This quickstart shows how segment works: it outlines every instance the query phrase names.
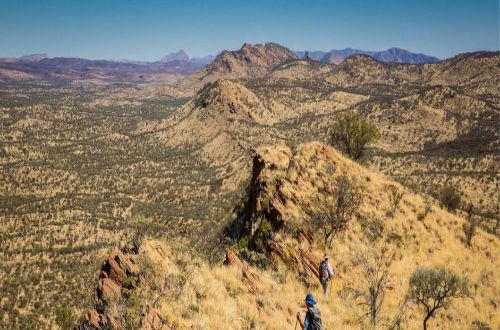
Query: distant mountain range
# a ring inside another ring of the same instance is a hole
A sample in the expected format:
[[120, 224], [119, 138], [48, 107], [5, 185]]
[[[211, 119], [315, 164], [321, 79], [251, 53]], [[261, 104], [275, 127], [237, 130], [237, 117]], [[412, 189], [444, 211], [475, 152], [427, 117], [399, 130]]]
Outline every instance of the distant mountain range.
[[211, 55], [209, 55], [201, 57], [196, 57], [190, 58], [186, 53], [184, 50], [181, 50], [177, 52], [173, 52], [167, 55], [160, 59], [160, 62], [164, 63], [181, 62], [185, 62], [189, 63], [193, 65], [199, 65], [204, 66], [210, 64], [215, 58], [215, 56]]
[[399, 48], [392, 48], [381, 51], [368, 51], [359, 49], [345, 48], [347, 49], [324, 51], [296, 51], [295, 54], [300, 58], [304, 58], [307, 52], [309, 57], [315, 60], [320, 61], [325, 63], [338, 64], [342, 62], [346, 58], [353, 55], [360, 54], [368, 55], [382, 62], [391, 62], [415, 64], [428, 63], [435, 63], [441, 60], [436, 57], [420, 53], [415, 53]]
[[65, 81], [94, 79], [106, 81], [174, 81], [189, 75], [212, 62], [215, 57], [209, 56], [198, 58], [190, 58], [183, 50], [170, 54], [155, 62], [148, 62], [125, 60], [91, 60], [82, 58], [60, 57], [49, 58], [46, 54], [36, 54], [13, 58], [0, 58], [0, 80], [22, 79], [26, 80], [33, 79], [61, 80]]
[[[224, 51], [217, 55], [218, 61], [214, 61], [217, 57], [210, 55], [190, 58], [184, 50], [171, 53], [154, 62], [147, 62], [124, 60], [95, 60], [61, 57], [50, 58], [45, 54], [35, 54], [14, 58], [0, 58], [0, 80], [22, 79], [27, 80], [31, 79], [88, 80], [94, 79], [106, 81], [174, 81], [188, 76], [209, 65], [215, 66], [221, 71], [244, 71], [249, 75], [259, 75], [260, 70], [267, 71], [274, 62], [282, 57], [290, 59], [308, 57], [317, 61], [333, 64], [338, 64], [348, 57], [357, 54], [363, 54], [368, 55], [381, 62], [392, 62], [417, 64], [439, 62], [438, 58], [423, 54], [415, 53], [399, 48], [392, 48], [382, 51], [368, 51], [348, 48], [340, 50], [322, 51], [297, 51], [293, 52], [286, 48], [276, 44], [270, 43], [255, 49], [243, 46], [241, 50], [233, 52]], [[246, 60], [248, 68], [236, 68], [239, 58], [253, 58], [254, 62]], [[257, 66], [257, 72], [251, 71]]]

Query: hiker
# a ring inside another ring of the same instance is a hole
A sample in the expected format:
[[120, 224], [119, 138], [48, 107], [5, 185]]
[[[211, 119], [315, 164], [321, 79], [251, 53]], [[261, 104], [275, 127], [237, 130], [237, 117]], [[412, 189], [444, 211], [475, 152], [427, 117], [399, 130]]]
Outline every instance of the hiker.
[[303, 323], [302, 318], [300, 312], [297, 313], [297, 321], [301, 324], [301, 329], [306, 330], [323, 330], [321, 319], [321, 314], [318, 308], [316, 306], [315, 308], [316, 302], [312, 294], [308, 293], [305, 299], [305, 303], [307, 307], [307, 311]]
[[319, 271], [320, 277], [320, 281], [323, 287], [324, 294], [326, 295], [329, 287], [330, 282], [333, 277], [334, 273], [330, 263], [329, 262], [329, 257], [325, 252], [323, 259], [320, 264]]

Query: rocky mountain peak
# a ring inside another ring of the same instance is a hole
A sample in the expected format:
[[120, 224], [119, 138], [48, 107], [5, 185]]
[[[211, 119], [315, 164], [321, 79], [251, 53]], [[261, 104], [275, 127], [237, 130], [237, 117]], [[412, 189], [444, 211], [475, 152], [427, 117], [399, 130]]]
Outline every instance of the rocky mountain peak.
[[178, 50], [180, 51], [170, 53], [162, 58], [160, 61], [165, 63], [177, 61], [186, 61], [186, 62], [190, 60], [190, 58], [186, 53], [184, 50]]
[[259, 77], [269, 72], [270, 69], [289, 60], [292, 60], [297, 58], [293, 52], [286, 48], [272, 43], [268, 43], [264, 45], [260, 44], [253, 45], [246, 43], [237, 51], [224, 51], [220, 53], [211, 65], [211, 70], [226, 73], [230, 73], [238, 75], [242, 77]]

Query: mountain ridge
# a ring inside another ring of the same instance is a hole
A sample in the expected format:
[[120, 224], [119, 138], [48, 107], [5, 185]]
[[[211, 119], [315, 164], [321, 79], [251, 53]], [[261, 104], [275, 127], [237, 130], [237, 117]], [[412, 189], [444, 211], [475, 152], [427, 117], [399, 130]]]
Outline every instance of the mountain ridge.
[[333, 49], [329, 51], [298, 51], [294, 52], [301, 58], [304, 58], [307, 52], [314, 60], [332, 64], [339, 64], [348, 57], [357, 54], [363, 54], [368, 55], [380, 61], [385, 62], [407, 63], [412, 64], [435, 63], [441, 60], [434, 56], [428, 55], [421, 53], [416, 53], [397, 47], [393, 47], [386, 50], [378, 51], [369, 51], [358, 49], [349, 48], [341, 49]]
[[[91, 60], [83, 58], [63, 57], [49, 57], [45, 54], [36, 54], [23, 56], [16, 58], [0, 58], [0, 80], [34, 80], [38, 79], [59, 81], [88, 80], [143, 82], [147, 81], [172, 82], [188, 77], [200, 69], [205, 68], [206, 72], [200, 72], [193, 80], [198, 82], [207, 80], [206, 75], [210, 75], [210, 71], [217, 71], [221, 74], [229, 74], [228, 78], [257, 78], [269, 72], [273, 67], [287, 61], [305, 57], [305, 51], [291, 51], [287, 48], [275, 43], [257, 44], [257, 50], [261, 45], [264, 49], [271, 50], [266, 54], [252, 53], [249, 48], [250, 44], [245, 43], [238, 51], [223, 51], [216, 56], [195, 57], [191, 58], [182, 50], [168, 54], [161, 59], [153, 62], [121, 60]], [[351, 56], [358, 54], [368, 55], [381, 62], [386, 63], [431, 64], [449, 60], [440, 60], [434, 57], [418, 53], [412, 53], [400, 48], [394, 47], [384, 51], [366, 51], [349, 48], [327, 52], [317, 51], [309, 52], [310, 56], [317, 61], [336, 65], [341, 63]], [[459, 54], [452, 58], [458, 58], [472, 54], [482, 54], [486, 56], [493, 52], [483, 51]], [[273, 58], [273, 53], [285, 56], [281, 59]], [[244, 63], [249, 59], [253, 57], [254, 62]], [[271, 64], [265, 64], [266, 60], [275, 61]], [[209, 78], [210, 83], [218, 78]], [[197, 83], [198, 89], [203, 84]]]

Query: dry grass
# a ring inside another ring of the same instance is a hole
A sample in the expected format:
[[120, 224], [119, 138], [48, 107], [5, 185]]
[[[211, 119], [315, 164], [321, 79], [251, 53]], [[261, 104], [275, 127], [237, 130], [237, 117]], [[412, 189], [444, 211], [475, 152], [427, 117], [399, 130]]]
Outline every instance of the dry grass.
[[[386, 248], [396, 252], [396, 257], [389, 270], [390, 287], [381, 310], [380, 328], [390, 326], [407, 291], [409, 278], [417, 266], [444, 266], [469, 279], [471, 297], [455, 300], [450, 308], [439, 311], [436, 317], [430, 321], [430, 327], [437, 329], [467, 329], [475, 319], [488, 324], [494, 329], [500, 327], [500, 321], [497, 311], [500, 284], [496, 273], [500, 266], [498, 256], [499, 246], [497, 237], [480, 230], [471, 249], [466, 247], [462, 230], [463, 216], [449, 213], [436, 205], [423, 221], [417, 220], [417, 215], [425, 206], [424, 198], [411, 192], [380, 174], [374, 173], [347, 159], [330, 149], [324, 158], [318, 153], [319, 161], [334, 160], [338, 173], [348, 173], [363, 183], [366, 196], [360, 215], [343, 237], [335, 241], [329, 253], [336, 273], [329, 295], [324, 297], [318, 284], [306, 287], [304, 283], [298, 280], [294, 271], [281, 262], [277, 262], [268, 269], [254, 269], [259, 278], [256, 293], [247, 283], [240, 268], [233, 265], [210, 265], [200, 258], [179, 249], [168, 249], [168, 257], [163, 258], [155, 254], [156, 246], [166, 244], [153, 241], [146, 243], [143, 251], [152, 261], [159, 277], [172, 278], [182, 277], [185, 281], [158, 301], [157, 308], [168, 325], [180, 329], [249, 329], [281, 329], [294, 326], [296, 312], [300, 310], [306, 292], [312, 292], [317, 299], [327, 329], [358, 329], [369, 325], [359, 321], [360, 315], [366, 312], [343, 298], [342, 291], [344, 286], [361, 287], [363, 279], [359, 271], [352, 263], [352, 256], [361, 251]], [[421, 328], [422, 312], [416, 305], [411, 305], [402, 324], [402, 328], [415, 329]], [[392, 208], [388, 194], [384, 193], [389, 186], [395, 186], [405, 192], [400, 205], [392, 218], [386, 216], [386, 211]], [[383, 227], [381, 235], [375, 239], [368, 235], [364, 219], [380, 221]], [[304, 146], [299, 152], [304, 157], [317, 151], [322, 146], [313, 144]], [[311, 253], [319, 256], [325, 248], [318, 238], [318, 244]], [[302, 199], [309, 193], [308, 188], [302, 184]], [[309, 171], [318, 174], [321, 165]], [[298, 221], [304, 225], [304, 218]], [[299, 210], [292, 207], [288, 210]]]

